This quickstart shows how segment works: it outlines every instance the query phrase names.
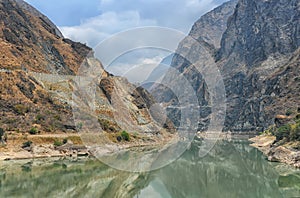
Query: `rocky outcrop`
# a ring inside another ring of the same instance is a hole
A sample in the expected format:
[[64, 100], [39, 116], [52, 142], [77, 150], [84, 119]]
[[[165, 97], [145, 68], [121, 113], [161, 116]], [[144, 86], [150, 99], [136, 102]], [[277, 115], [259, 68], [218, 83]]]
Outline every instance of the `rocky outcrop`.
[[288, 164], [293, 166], [297, 168], [300, 168], [300, 151], [290, 148], [286, 145], [278, 146], [274, 144], [276, 137], [268, 135], [261, 135], [251, 139], [249, 140], [253, 142], [252, 146], [255, 147], [261, 151], [266, 155], [268, 160], [272, 162], [280, 162]]

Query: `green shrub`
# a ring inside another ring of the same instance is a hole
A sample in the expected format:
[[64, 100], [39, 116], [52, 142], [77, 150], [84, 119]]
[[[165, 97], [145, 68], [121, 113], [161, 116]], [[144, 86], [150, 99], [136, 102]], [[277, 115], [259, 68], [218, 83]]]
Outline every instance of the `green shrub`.
[[54, 146], [59, 147], [57, 146], [62, 146], [64, 144], [60, 141], [56, 140], [55, 139]]
[[130, 140], [129, 132], [128, 134], [126, 131], [122, 131], [121, 136], [123, 139], [123, 140], [128, 141]]
[[29, 133], [32, 135], [34, 135], [38, 133], [38, 129], [34, 127], [30, 129]]
[[66, 144], [68, 141], [68, 139], [66, 138], [63, 139], [63, 144]]
[[31, 146], [32, 144], [32, 142], [31, 141], [27, 141], [22, 144], [22, 148], [26, 148]]
[[289, 124], [285, 124], [287, 125], [284, 125], [278, 128], [274, 133], [275, 137], [276, 135], [276, 140], [279, 141], [283, 139], [284, 138], [289, 138], [289, 137], [291, 130], [291, 126]]

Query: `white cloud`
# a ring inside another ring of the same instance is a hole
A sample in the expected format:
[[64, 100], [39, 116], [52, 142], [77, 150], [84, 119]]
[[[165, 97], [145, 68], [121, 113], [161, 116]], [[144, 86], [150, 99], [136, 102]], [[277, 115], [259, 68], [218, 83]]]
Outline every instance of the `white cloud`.
[[113, 73], [118, 76], [122, 76], [127, 78], [130, 82], [134, 83], [139, 84], [147, 80], [152, 71], [155, 69], [162, 59], [161, 57], [154, 57], [153, 59], [145, 58], [147, 59], [138, 60], [140, 61], [135, 64], [128, 64], [130, 63], [124, 64], [117, 64], [112, 67], [109, 68], [109, 72]]
[[135, 83], [141, 83], [148, 79], [149, 76], [153, 70], [155, 68], [160, 64], [163, 58], [170, 54], [170, 52], [165, 51], [158, 49], [140, 49], [138, 50], [132, 51], [121, 56], [116, 59], [111, 65], [106, 68], [106, 70], [115, 75], [120, 76], [126, 77], [130, 82]]
[[156, 20], [146, 19], [142, 19], [137, 11], [127, 11], [118, 13], [110, 11], [102, 14], [98, 16], [83, 20], [79, 26], [67, 27], [60, 27], [61, 31], [63, 32], [64, 36], [80, 42], [86, 43], [90, 46], [94, 47], [100, 42], [109, 36], [113, 34], [127, 29], [136, 27], [145, 26], [157, 25]]

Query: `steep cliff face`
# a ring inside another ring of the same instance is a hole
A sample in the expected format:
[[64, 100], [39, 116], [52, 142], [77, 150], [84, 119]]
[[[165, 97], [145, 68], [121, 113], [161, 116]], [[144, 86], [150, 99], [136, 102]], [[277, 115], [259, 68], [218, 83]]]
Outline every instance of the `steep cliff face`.
[[[100, 61], [94, 58], [92, 49], [83, 44], [72, 41], [63, 37], [58, 28], [45, 16], [22, 0], [0, 0], [0, 45], [1, 49], [0, 66], [0, 109], [1, 113], [0, 122], [0, 127], [8, 131], [28, 132], [32, 127], [41, 132], [74, 132], [79, 128], [93, 128], [99, 132], [104, 131], [110, 133], [118, 133], [122, 130], [128, 130], [128, 132], [147, 132], [149, 136], [156, 134], [164, 127], [155, 120], [149, 109], [154, 102], [148, 92], [131, 84], [125, 79], [113, 76], [104, 70]], [[88, 118], [93, 118], [98, 125], [82, 126], [89, 123], [82, 123], [80, 119], [78, 123], [74, 123], [73, 114], [78, 109], [86, 114]], [[81, 83], [86, 81], [90, 83], [95, 87], [94, 93], [87, 93]], [[91, 104], [85, 106], [87, 102], [93, 102], [95, 108], [85, 108]], [[90, 96], [94, 96], [93, 101], [89, 101]], [[172, 128], [170, 124], [167, 128]], [[93, 78], [93, 82], [89, 81]]]
[[202, 39], [207, 43], [214, 47], [214, 48], [218, 49], [220, 46], [222, 35], [225, 31], [227, 27], [227, 21], [228, 19], [233, 13], [238, 0], [232, 0], [228, 2], [227, 2], [204, 15], [194, 24], [191, 30], [189, 35], [198, 40]]
[[[268, 1], [258, 1], [240, 0], [234, 13], [229, 20], [227, 29], [222, 38], [221, 44], [221, 48], [218, 53], [218, 60], [223, 58], [228, 59], [233, 59], [236, 64], [242, 65], [243, 63], [248, 67], [252, 67], [267, 59], [268, 57], [277, 53], [283, 55], [293, 53], [299, 46], [299, 36], [300, 32], [299, 27], [299, 19], [300, 15], [299, 10], [300, 3], [296, 0], [286, 1], [287, 0], [276, 1], [272, 0]], [[235, 66], [233, 64], [231, 68]]]
[[[222, 75], [226, 91], [227, 105], [224, 131], [260, 131], [272, 124], [274, 115], [279, 114], [284, 114], [288, 111], [296, 112], [300, 105], [299, 90], [299, 71], [300, 11], [300, 1], [274, 0], [263, 1], [259, 0], [240, 0], [238, 1], [230, 1], [203, 16], [194, 26], [190, 34], [198, 42], [190, 42], [190, 39], [186, 39], [181, 42], [173, 59], [172, 66], [185, 76], [193, 87], [198, 97], [201, 112], [206, 118], [209, 113], [211, 96], [208, 90], [202, 73], [197, 71], [188, 59], [193, 63], [206, 61], [200, 59], [203, 53], [210, 53]], [[167, 103], [173, 99], [167, 90], [159, 88], [155, 92], [161, 102]], [[203, 118], [199, 125], [204, 126], [208, 124], [208, 119], [203, 124]], [[172, 116], [175, 121], [181, 116], [178, 112], [176, 117]], [[180, 54], [186, 54], [184, 59]], [[206, 128], [200, 127], [200, 130]]]
[[[205, 130], [209, 121], [209, 116], [211, 112], [210, 95], [207, 89], [207, 85], [204, 79], [203, 73], [198, 69], [204, 67], [207, 60], [207, 56], [211, 60], [217, 50], [220, 46], [222, 35], [225, 31], [227, 26], [227, 20], [234, 12], [235, 7], [237, 3], [237, 0], [234, 0], [227, 2], [204, 15], [194, 24], [188, 37], [183, 40], [179, 45], [174, 55], [170, 66], [178, 71], [174, 75], [173, 69], [167, 72], [162, 82], [166, 84], [173, 84], [179, 87], [183, 85], [177, 83], [176, 81], [179, 73], [183, 75], [193, 89], [197, 97], [200, 108], [199, 130]], [[179, 101], [171, 90], [163, 86], [157, 86], [152, 89], [152, 93], [158, 101], [173, 107], [171, 108], [167, 108], [168, 116], [175, 124], [176, 126], [180, 126], [181, 111]], [[197, 63], [197, 68], [193, 63]], [[172, 108], [175, 106], [179, 108]], [[182, 89], [186, 89], [183, 86]]]
[[299, 82], [296, 81], [299, 76], [299, 50], [300, 32], [299, 28], [300, 16], [300, 5], [299, 1], [258, 1], [240, 0], [234, 13], [228, 22], [228, 27], [222, 38], [221, 47], [217, 54], [216, 59], [223, 75], [226, 89], [228, 102], [227, 117], [225, 125], [227, 130], [246, 131], [260, 131], [272, 124], [274, 114], [284, 114], [289, 110], [297, 112], [297, 108], [300, 104], [299, 91]]

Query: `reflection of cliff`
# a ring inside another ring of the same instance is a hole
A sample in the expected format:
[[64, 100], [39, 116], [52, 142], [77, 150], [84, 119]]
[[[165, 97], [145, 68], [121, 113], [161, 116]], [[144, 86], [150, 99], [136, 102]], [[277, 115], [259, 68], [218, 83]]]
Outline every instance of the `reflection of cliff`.
[[140, 189], [145, 187], [147, 184], [148, 176], [144, 174], [121, 172], [108, 167], [97, 161], [84, 162], [80, 163], [71, 163], [67, 161], [59, 161], [52, 163], [48, 163], [43, 162], [38, 165], [37, 164], [27, 163], [20, 166], [14, 165], [0, 171], [0, 197], [83, 197], [120, 198], [133, 197]]
[[157, 172], [156, 175], [166, 187], [172, 198], [193, 197], [262, 197], [266, 196], [271, 197], [282, 197], [281, 192], [277, 184], [278, 176], [272, 167], [272, 166], [262, 159], [262, 155], [255, 149], [250, 148], [247, 144], [236, 144], [225, 142], [219, 142], [209, 154], [203, 158], [198, 158], [198, 151], [196, 143], [191, 147], [190, 151], [184, 154], [178, 161], [163, 169]]

